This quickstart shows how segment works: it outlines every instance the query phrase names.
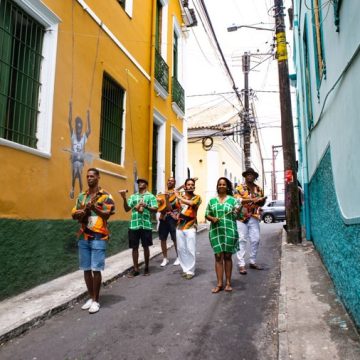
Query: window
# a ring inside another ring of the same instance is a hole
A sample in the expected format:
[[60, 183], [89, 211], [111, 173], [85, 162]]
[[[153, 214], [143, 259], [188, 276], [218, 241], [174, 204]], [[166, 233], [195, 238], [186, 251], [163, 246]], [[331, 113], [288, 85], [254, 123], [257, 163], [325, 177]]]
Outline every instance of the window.
[[111, 77], [104, 73], [102, 92], [101, 117], [100, 134], [100, 158], [115, 163], [120, 164], [122, 159], [123, 123], [124, 103], [124, 91]]
[[305, 20], [304, 29], [303, 41], [304, 51], [304, 77], [303, 96], [305, 101], [306, 115], [308, 129], [311, 129], [313, 125], [313, 121], [312, 98], [311, 84], [310, 69], [310, 63], [308, 47], [307, 24]]
[[176, 156], [177, 146], [177, 142], [173, 140], [172, 143], [172, 173], [175, 178], [176, 172], [176, 160], [177, 162]]
[[173, 53], [173, 77], [176, 79], [178, 79], [178, 36], [176, 32], [174, 32], [174, 36]]
[[326, 67], [324, 57], [323, 41], [322, 28], [321, 4], [322, 0], [313, 0], [313, 25], [315, 34], [316, 54], [315, 58], [316, 68], [317, 88], [319, 88], [321, 81], [323, 77], [326, 73]]
[[40, 80], [40, 68], [42, 57], [42, 45], [45, 28], [27, 14], [15, 4], [9, 1], [0, 1], [0, 34], [1, 43], [0, 64], [0, 136], [5, 139], [33, 148], [37, 147], [36, 130], [37, 132], [38, 96], [41, 85]]
[[157, 190], [158, 172], [158, 151], [159, 131], [159, 126], [154, 123], [153, 124], [153, 144], [152, 165], [152, 190], [153, 194], [157, 194]]
[[1, 49], [0, 56], [0, 144], [39, 155], [50, 157], [52, 113], [58, 24], [59, 18], [40, 2], [19, 0], [15, 2], [11, 0], [1, 0], [0, 5], [0, 45]]
[[160, 0], [157, 0], [156, 13], [156, 23], [155, 42], [155, 47], [157, 51], [161, 54], [162, 28], [162, 8], [163, 6]]

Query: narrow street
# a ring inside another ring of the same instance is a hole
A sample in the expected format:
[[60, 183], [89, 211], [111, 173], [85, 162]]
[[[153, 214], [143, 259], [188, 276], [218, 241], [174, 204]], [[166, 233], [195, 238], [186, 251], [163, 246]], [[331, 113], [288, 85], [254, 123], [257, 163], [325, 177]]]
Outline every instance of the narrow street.
[[[212, 251], [208, 241], [208, 231], [198, 234], [197, 243], [197, 276], [191, 280], [182, 279], [180, 268], [169, 265], [164, 269], [159, 266], [162, 259], [159, 256], [151, 260], [151, 277], [140, 276], [131, 280], [124, 276], [101, 290], [101, 311], [93, 316], [80, 309], [80, 304], [57, 315], [47, 321], [41, 326], [32, 329], [24, 335], [4, 345], [0, 350], [0, 359], [30, 359], [34, 360], [51, 359], [120, 359], [124, 360], [141, 359], [185, 359], [270, 360], [277, 359], [277, 324], [280, 271], [280, 233], [283, 223], [261, 225], [262, 238], [257, 262], [265, 266], [264, 272], [249, 269], [248, 275], [243, 276], [238, 273], [234, 256], [233, 292], [212, 294], [211, 289], [216, 283]], [[171, 249], [170, 256], [173, 260], [175, 251]]]

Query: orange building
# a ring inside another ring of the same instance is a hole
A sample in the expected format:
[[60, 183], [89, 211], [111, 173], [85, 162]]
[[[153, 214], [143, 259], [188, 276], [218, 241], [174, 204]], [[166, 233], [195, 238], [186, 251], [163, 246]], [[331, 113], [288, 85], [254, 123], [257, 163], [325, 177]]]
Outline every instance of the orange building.
[[[123, 211], [117, 190], [126, 188], [134, 192], [136, 176], [147, 177], [152, 191], [163, 190], [166, 178], [173, 172], [180, 181], [186, 177], [186, 161], [181, 155], [186, 145], [186, 131], [183, 124], [184, 112], [184, 91], [181, 85], [183, 80], [184, 28], [195, 24], [195, 20], [182, 0], [169, 0], [136, 1], [130, 0], [108, 0], [106, 6], [95, 0], [46, 0], [40, 1], [18, 0], [2, 0], [0, 6], [0, 154], [3, 173], [0, 207], [1, 239], [1, 261], [9, 271], [9, 278], [0, 280], [1, 296], [5, 297], [76, 268], [75, 232], [77, 225], [70, 219], [70, 211], [79, 192], [86, 188], [85, 173], [88, 167], [97, 167], [101, 174], [101, 185], [112, 193], [118, 208], [111, 224], [113, 234], [109, 254], [121, 250], [127, 242], [126, 231], [128, 216]], [[20, 270], [30, 275], [19, 280]]]

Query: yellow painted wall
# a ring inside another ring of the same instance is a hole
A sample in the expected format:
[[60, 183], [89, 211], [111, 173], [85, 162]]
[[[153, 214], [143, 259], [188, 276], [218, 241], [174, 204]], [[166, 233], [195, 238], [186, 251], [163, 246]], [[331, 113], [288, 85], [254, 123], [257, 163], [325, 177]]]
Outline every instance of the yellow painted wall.
[[[227, 178], [230, 178], [230, 171], [232, 174], [232, 181], [234, 184], [234, 175], [241, 183], [243, 179], [242, 176], [243, 169], [241, 152], [239, 152], [239, 156], [234, 156], [234, 153], [228, 151], [226, 147], [222, 145], [221, 139], [214, 138], [213, 150], [216, 150], [218, 154], [218, 160], [216, 163], [209, 160], [208, 156], [208, 152], [203, 149], [201, 142], [188, 143], [188, 158], [190, 167], [192, 170], [191, 176], [200, 178], [196, 183], [196, 191], [202, 198], [203, 202], [198, 211], [198, 222], [205, 222], [205, 212], [207, 203], [216, 191], [216, 183], [219, 177], [225, 176], [225, 169], [227, 169]], [[210, 178], [209, 173], [213, 174], [213, 178]]]
[[[1, 217], [28, 219], [56, 219], [69, 218], [69, 212], [74, 203], [69, 196], [71, 185], [70, 138], [68, 122], [69, 100], [73, 101], [73, 124], [76, 116], [81, 116], [86, 130], [86, 112], [89, 107], [91, 116], [91, 132], [86, 147], [86, 152], [94, 154], [95, 158], [92, 163], [85, 164], [83, 174], [84, 188], [86, 188], [85, 174], [88, 167], [94, 166], [126, 177], [126, 180], [103, 173], [101, 177], [101, 185], [113, 194], [117, 204], [117, 213], [113, 219], [122, 219], [126, 218], [122, 208], [122, 202], [116, 193], [118, 189], [127, 188], [132, 192], [133, 182], [133, 162], [137, 162], [139, 176], [148, 172], [148, 160], [150, 112], [150, 82], [134, 65], [129, 59], [98, 26], [75, 0], [73, 25], [72, 22], [72, 0], [46, 0], [42, 1], [62, 20], [59, 26], [53, 114], [53, 119], [50, 160], [4, 146], [0, 146], [0, 158], [3, 176], [2, 182], [3, 188], [0, 199]], [[101, 1], [87, 0], [87, 4], [127, 48], [146, 71], [150, 74], [151, 2], [145, 1], [139, 7], [134, 0], [134, 16], [131, 20], [116, 0], [107, 1], [106, 7]], [[102, 82], [104, 70], [126, 90], [126, 115], [125, 166], [116, 165], [99, 159], [99, 140]], [[91, 87], [93, 70], [94, 71], [93, 88]], [[72, 42], [73, 30], [75, 39], [74, 46]], [[72, 56], [75, 64], [72, 72]], [[78, 182], [76, 182], [76, 195], [78, 192]], [[98, 54], [95, 60], [98, 42]]]
[[173, 40], [174, 36], [173, 19], [174, 15], [177, 19], [178, 24], [182, 24], [181, 8], [178, 0], [169, 0], [168, 5], [168, 14], [167, 43], [167, 58], [165, 60], [169, 67], [169, 94], [166, 99], [162, 99], [155, 91], [151, 92], [154, 98], [154, 108], [157, 110], [167, 119], [166, 124], [166, 139], [165, 170], [165, 180], [171, 175], [171, 154], [172, 144], [171, 139], [172, 125], [181, 133], [183, 133], [183, 120], [179, 118], [172, 108], [172, 101], [171, 90], [172, 86], [173, 52]]

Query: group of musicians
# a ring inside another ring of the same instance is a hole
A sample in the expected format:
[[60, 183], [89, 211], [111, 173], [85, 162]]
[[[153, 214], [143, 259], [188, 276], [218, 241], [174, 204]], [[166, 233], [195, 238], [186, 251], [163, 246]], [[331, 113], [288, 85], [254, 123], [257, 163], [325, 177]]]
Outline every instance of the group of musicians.
[[[196, 178], [187, 178], [183, 185], [177, 188], [175, 178], [171, 176], [167, 182], [167, 192], [155, 196], [148, 191], [148, 180], [141, 178], [137, 178], [138, 190], [127, 199], [127, 190], [118, 190], [123, 200], [123, 207], [126, 212], [131, 211], [128, 234], [129, 246], [132, 250], [133, 268], [127, 275], [130, 279], [140, 275], [138, 259], [140, 240], [144, 251], [144, 277], [149, 275], [150, 246], [152, 245], [152, 224], [151, 213], [159, 213], [159, 223], [158, 230], [163, 256], [162, 267], [169, 264], [166, 242], [169, 234], [173, 242], [177, 257], [172, 265], [181, 265], [183, 278], [191, 280], [195, 275], [197, 211], [201, 203], [201, 196], [194, 194]], [[250, 241], [250, 268], [259, 270], [263, 269], [256, 262], [256, 255], [259, 242], [259, 208], [265, 200], [262, 189], [254, 182], [259, 175], [251, 167], [242, 173], [246, 181], [234, 191], [231, 181], [224, 177], [219, 178], [216, 186], [217, 196], [208, 202], [205, 216], [210, 222], [209, 239], [215, 255], [215, 267], [218, 285], [211, 291], [216, 294], [222, 290], [231, 291], [232, 254], [237, 253], [240, 274], [246, 275], [245, 258], [245, 249], [247, 237]], [[100, 310], [99, 297], [101, 281], [101, 272], [104, 268], [106, 246], [108, 238], [107, 220], [115, 211], [115, 205], [111, 195], [99, 187], [100, 176], [97, 169], [92, 168], [87, 171], [88, 190], [80, 194], [72, 213], [73, 218], [81, 223], [79, 242], [79, 255], [80, 269], [84, 271], [84, 278], [90, 297], [81, 308], [92, 314]], [[226, 287], [223, 287], [223, 276], [225, 272]]]

